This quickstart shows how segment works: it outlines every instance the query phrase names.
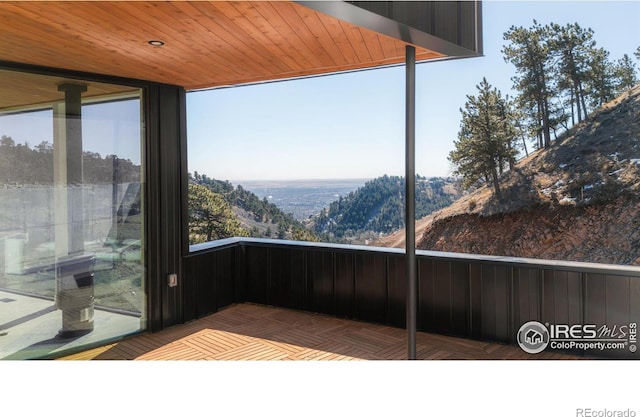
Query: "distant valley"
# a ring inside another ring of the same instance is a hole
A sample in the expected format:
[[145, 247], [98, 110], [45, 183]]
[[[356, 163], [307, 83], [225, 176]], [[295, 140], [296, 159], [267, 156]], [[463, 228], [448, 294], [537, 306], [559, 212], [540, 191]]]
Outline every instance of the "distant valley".
[[311, 216], [319, 213], [323, 208], [328, 207], [330, 203], [343, 197], [363, 186], [370, 179], [318, 179], [316, 180], [249, 180], [231, 181], [240, 185], [245, 189], [252, 192], [261, 199], [267, 198], [269, 202], [279, 207], [283, 212], [292, 214], [295, 219], [302, 221], [307, 219]]
[[[243, 181], [239, 184], [207, 177], [196, 173], [190, 175], [190, 183], [205, 187], [213, 194], [208, 203], [192, 212], [209, 213], [204, 216], [221, 223], [219, 230], [231, 230], [244, 236], [340, 243], [365, 244], [404, 225], [404, 197], [405, 185], [403, 177], [385, 175], [371, 180], [359, 179], [298, 180], [266, 181]], [[416, 211], [418, 216], [423, 216], [448, 205], [459, 196], [456, 180], [449, 178], [429, 178], [416, 176]], [[191, 227], [202, 219], [193, 218]], [[215, 238], [226, 237], [222, 233]], [[222, 216], [213, 212], [228, 214]]]

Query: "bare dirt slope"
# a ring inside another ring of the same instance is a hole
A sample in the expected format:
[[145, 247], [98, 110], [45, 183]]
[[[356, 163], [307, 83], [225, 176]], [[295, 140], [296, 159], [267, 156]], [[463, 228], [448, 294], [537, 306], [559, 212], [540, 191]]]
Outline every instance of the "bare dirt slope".
[[[504, 197], [499, 201], [486, 186], [462, 197], [449, 207], [418, 221], [416, 225], [418, 248], [423, 249], [470, 253], [623, 264], [640, 264], [640, 152], [640, 85], [598, 110], [587, 119], [556, 140], [549, 149], [537, 151], [519, 162], [514, 169], [500, 178]], [[404, 247], [404, 230], [377, 241], [378, 246]]]

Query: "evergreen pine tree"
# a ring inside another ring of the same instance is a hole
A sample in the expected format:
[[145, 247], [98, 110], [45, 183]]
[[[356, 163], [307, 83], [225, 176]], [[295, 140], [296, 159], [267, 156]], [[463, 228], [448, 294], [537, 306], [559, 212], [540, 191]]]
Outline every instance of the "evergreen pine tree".
[[549, 46], [549, 30], [534, 20], [533, 26], [529, 29], [513, 26], [503, 35], [503, 39], [510, 43], [502, 48], [505, 61], [513, 64], [516, 68], [518, 75], [512, 78], [515, 88], [519, 93], [519, 107], [525, 111], [530, 121], [530, 127], [537, 137], [539, 147], [550, 147], [552, 115], [554, 111], [551, 101], [553, 94], [551, 71], [551, 56]]
[[246, 236], [247, 232], [242, 229], [230, 206], [221, 195], [213, 192], [205, 186], [194, 184], [189, 184], [188, 189], [189, 233], [189, 238], [190, 244], [201, 243], [236, 236]]
[[594, 109], [615, 98], [615, 80], [614, 67], [609, 58], [609, 52], [601, 48], [591, 51], [591, 67], [587, 78], [588, 90], [588, 100], [593, 110]]
[[638, 82], [635, 64], [627, 54], [624, 54], [622, 58], [616, 62], [614, 68], [615, 82], [616, 86], [615, 90], [616, 96], [634, 87]]
[[557, 79], [558, 93], [565, 96], [571, 111], [572, 125], [576, 122], [575, 118], [577, 114], [577, 122], [581, 122], [587, 116], [586, 93], [585, 86], [591, 64], [590, 59], [595, 48], [596, 43], [593, 37], [593, 30], [580, 27], [578, 23], [561, 26], [552, 22], [548, 28], [550, 36], [549, 42], [550, 52], [557, 63], [554, 67]]
[[501, 193], [499, 182], [499, 174], [503, 172], [507, 164], [512, 164], [517, 152], [514, 146], [516, 132], [510, 122], [511, 116], [507, 101], [501, 97], [501, 93], [484, 79], [477, 87], [479, 94], [475, 96], [468, 96], [465, 108], [461, 109], [462, 117], [461, 127], [458, 136], [458, 140], [454, 141], [455, 149], [451, 151], [448, 158], [456, 168], [455, 174], [462, 176], [462, 188], [468, 188], [480, 181], [490, 182], [495, 194], [500, 199]]

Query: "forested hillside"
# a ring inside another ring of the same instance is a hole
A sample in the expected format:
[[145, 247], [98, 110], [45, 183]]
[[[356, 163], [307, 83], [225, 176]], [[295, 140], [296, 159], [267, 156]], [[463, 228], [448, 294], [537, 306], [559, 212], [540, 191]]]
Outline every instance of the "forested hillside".
[[[0, 139], [0, 183], [8, 186], [28, 184], [33, 185], [52, 185], [54, 172], [53, 145], [48, 142], [43, 142], [32, 148], [27, 144], [16, 143], [11, 137], [3, 135]], [[97, 153], [86, 151], [83, 154], [83, 182], [91, 184], [102, 184], [139, 182], [141, 177], [141, 167], [126, 159], [119, 158], [115, 155], [108, 155], [103, 157]]]
[[[367, 182], [364, 186], [344, 197], [340, 198], [313, 218], [313, 229], [316, 233], [327, 236], [327, 240], [336, 240], [365, 231], [369, 231], [377, 233], [389, 233], [404, 226], [404, 209], [405, 181], [403, 177], [386, 175]], [[434, 211], [450, 205], [458, 196], [458, 189], [454, 180], [447, 178], [428, 178], [416, 176], [416, 217], [420, 218]]]
[[[265, 199], [261, 199], [253, 193], [244, 189], [240, 184], [236, 187], [228, 181], [224, 181], [211, 178], [205, 175], [195, 172], [189, 175], [189, 183], [203, 186], [222, 199], [232, 210], [244, 233], [240, 234], [245, 236], [312, 241], [318, 240], [314, 233], [306, 229], [304, 225], [295, 219], [291, 214], [285, 213], [274, 204]], [[231, 237], [229, 236], [221, 236], [216, 238]]]
[[442, 251], [619, 264], [640, 264], [640, 85], [602, 107], [545, 149], [540, 150], [516, 164], [513, 169], [500, 178], [502, 194], [500, 199], [485, 186], [461, 198], [450, 207], [435, 214], [418, 242], [417, 248]]
[[[571, 128], [587, 120], [594, 111], [634, 87], [638, 83], [637, 66], [628, 54], [613, 62], [609, 57], [609, 52], [597, 46], [594, 31], [575, 23], [562, 26], [554, 23], [543, 25], [535, 21], [530, 28], [512, 26], [502, 37], [506, 42], [502, 49], [504, 61], [513, 64], [516, 73], [512, 78], [515, 97], [504, 95], [484, 77], [477, 86], [477, 96], [468, 95], [464, 108], [460, 109], [461, 121], [458, 137], [448, 158], [454, 167], [454, 175], [461, 177], [463, 189], [472, 189], [489, 183], [495, 195], [501, 200], [501, 176], [514, 168], [519, 156], [528, 156], [531, 149], [548, 149]], [[634, 54], [640, 60], [640, 51]]]
[[[597, 45], [594, 31], [577, 24], [542, 24], [534, 20], [529, 28], [512, 26], [504, 33], [503, 58], [516, 70], [512, 79], [515, 96], [504, 95], [484, 77], [477, 86], [477, 95], [469, 95], [461, 114], [460, 129], [449, 158], [466, 194], [450, 206], [417, 222], [418, 248], [422, 249], [480, 254], [610, 263], [640, 264], [639, 201], [640, 177], [640, 90], [637, 66], [628, 53], [613, 61], [608, 51]], [[403, 247], [405, 243], [403, 231], [374, 243], [383, 246]], [[640, 46], [632, 54], [640, 60]]]

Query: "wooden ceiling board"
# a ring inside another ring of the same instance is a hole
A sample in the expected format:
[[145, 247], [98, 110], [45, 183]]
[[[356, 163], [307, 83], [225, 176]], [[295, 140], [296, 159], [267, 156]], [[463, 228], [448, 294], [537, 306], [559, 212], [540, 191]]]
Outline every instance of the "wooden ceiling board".
[[[64, 101], [64, 92], [58, 92], [58, 85], [65, 83], [78, 83], [78, 80], [66, 78], [12, 71], [0, 70], [0, 107], [1, 112], [32, 110], [49, 106], [53, 103]], [[138, 89], [126, 86], [93, 82], [83, 82], [87, 87], [87, 91], [81, 94], [84, 99], [93, 99], [103, 97], [120, 97], [136, 93]]]
[[[225, 17], [230, 19], [236, 26], [232, 29], [244, 28], [247, 35], [249, 35], [250, 43], [246, 45], [249, 49], [265, 57], [269, 63], [279, 66], [281, 71], [300, 71], [311, 65], [305, 58], [302, 63], [292, 57], [300, 54], [295, 49], [289, 48], [289, 50], [282, 47], [289, 44], [288, 39], [280, 34], [275, 24], [270, 24], [258, 11], [251, 3], [245, 2], [233, 3], [230, 7], [223, 8], [221, 11]], [[271, 52], [269, 54], [264, 53], [263, 49]], [[274, 57], [280, 57], [276, 60]]]
[[270, 4], [263, 5], [258, 9], [249, 3], [243, 2], [234, 4], [234, 7], [248, 19], [254, 23], [266, 39], [270, 40], [276, 48], [280, 51], [279, 55], [283, 61], [287, 63], [293, 71], [301, 71], [307, 68], [320, 65], [316, 56], [307, 56], [302, 53], [306, 48], [303, 41], [300, 37], [284, 20], [275, 8]]
[[[365, 29], [294, 2], [282, 1], [129, 1], [117, 2], [89, 1], [1, 1], [0, 9], [0, 60], [180, 85], [188, 90], [338, 72], [400, 63], [404, 61], [405, 42]], [[417, 60], [437, 58], [443, 55], [417, 47]], [[148, 45], [149, 40], [162, 40], [166, 44], [161, 47]]]
[[[241, 11], [235, 8], [243, 4], [225, 4], [224, 7], [204, 5], [195, 5], [211, 12], [216, 12], [207, 14], [208, 19], [201, 21], [205, 25], [217, 25], [212, 27], [211, 33], [222, 33], [225, 40], [231, 49], [225, 52], [236, 55], [239, 59], [245, 59], [252, 72], [257, 72], [262, 67], [267, 66], [278, 72], [286, 72], [302, 70], [304, 68], [298, 64], [290, 57], [285, 55], [281, 60], [282, 52], [276, 47], [276, 42], [285, 40], [274, 30], [266, 33], [255, 26], [255, 22], [242, 15]], [[249, 2], [244, 6], [250, 6]]]

